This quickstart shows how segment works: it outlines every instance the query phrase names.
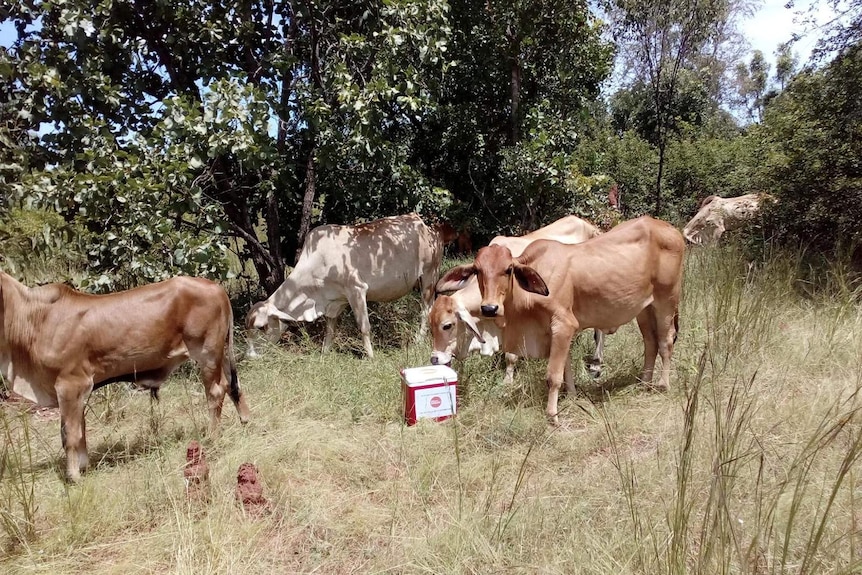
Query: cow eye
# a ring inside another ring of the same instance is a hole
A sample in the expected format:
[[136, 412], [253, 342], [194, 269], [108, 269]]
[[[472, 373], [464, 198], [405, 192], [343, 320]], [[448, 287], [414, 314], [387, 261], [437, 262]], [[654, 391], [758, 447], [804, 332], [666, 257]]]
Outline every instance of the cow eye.
[[506, 270], [505, 273], [507, 275], [511, 275], [513, 272], [513, 266], [510, 265]]
[[453, 325], [453, 323], [452, 322], [448, 322], [444, 324], [443, 323], [442, 329], [445, 331], [452, 329]]

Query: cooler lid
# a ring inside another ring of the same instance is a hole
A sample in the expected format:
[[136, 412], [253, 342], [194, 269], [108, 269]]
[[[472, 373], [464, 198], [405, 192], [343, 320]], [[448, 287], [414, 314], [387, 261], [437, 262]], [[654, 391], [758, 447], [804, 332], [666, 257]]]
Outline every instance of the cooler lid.
[[453, 383], [457, 382], [457, 373], [449, 367], [444, 365], [430, 365], [420, 367], [410, 368], [406, 368], [401, 371], [402, 377], [409, 386], [427, 385], [446, 382]]

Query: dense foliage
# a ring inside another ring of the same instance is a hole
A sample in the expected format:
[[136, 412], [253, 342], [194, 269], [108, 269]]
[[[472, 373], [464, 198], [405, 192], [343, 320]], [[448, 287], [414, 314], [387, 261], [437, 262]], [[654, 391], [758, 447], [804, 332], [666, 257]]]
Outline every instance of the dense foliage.
[[771, 191], [778, 199], [772, 220], [776, 236], [783, 243], [797, 243], [814, 252], [832, 255], [835, 250], [856, 250], [862, 243], [862, 95], [858, 87], [862, 84], [862, 45], [858, 45], [841, 54], [822, 70], [804, 72], [798, 75], [768, 109], [760, 134], [773, 144], [768, 157], [768, 178], [772, 185]]
[[[0, 246], [8, 267], [34, 254], [85, 262], [90, 289], [112, 289], [182, 273], [224, 278], [231, 273], [250, 274], [269, 292], [281, 282], [309, 227], [324, 222], [343, 223], [417, 210], [428, 220], [445, 219], [482, 241], [497, 233], [522, 233], [571, 212], [607, 225], [648, 212], [681, 225], [704, 196], [766, 191], [779, 198], [770, 218], [774, 239], [790, 244], [804, 237], [811, 248], [823, 253], [858, 242], [859, 151], [859, 18], [862, 2], [825, 0], [846, 15], [831, 25], [814, 63], [800, 72], [791, 44], [779, 48], [775, 71], [760, 52], [748, 58], [735, 27], [752, 6], [744, 0], [705, 0], [692, 3], [621, 0], [603, 3], [507, 0], [393, 0], [246, 2], [103, 0], [27, 0], [0, 10]], [[615, 57], [622, 74], [609, 84]]]

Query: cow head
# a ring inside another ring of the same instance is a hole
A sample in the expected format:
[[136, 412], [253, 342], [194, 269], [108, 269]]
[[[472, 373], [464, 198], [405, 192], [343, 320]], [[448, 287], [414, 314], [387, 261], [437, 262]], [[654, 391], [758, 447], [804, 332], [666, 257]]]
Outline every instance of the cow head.
[[[441, 295], [435, 300], [429, 315], [433, 341], [433, 349], [430, 363], [444, 365], [449, 363], [454, 355], [462, 359], [473, 346], [473, 342], [465, 341], [468, 336], [484, 345], [485, 339], [479, 329], [476, 321], [470, 313], [452, 297], [445, 295]], [[470, 333], [465, 332], [465, 327]]]
[[510, 249], [499, 245], [490, 245], [479, 250], [474, 263], [455, 267], [445, 274], [437, 284], [438, 291], [444, 291], [448, 289], [459, 289], [471, 275], [476, 275], [482, 296], [481, 312], [484, 317], [501, 317], [505, 316], [504, 303], [513, 288], [513, 278], [517, 280], [523, 290], [546, 296], [550, 293], [546, 284], [536, 270], [512, 257]]
[[722, 212], [712, 213], [708, 205], [701, 209], [695, 217], [690, 220], [683, 230], [683, 237], [690, 243], [694, 245], [713, 245], [717, 243], [725, 230]]
[[276, 343], [280, 338], [282, 331], [280, 322], [280, 318], [285, 315], [277, 309], [272, 303], [268, 301], [259, 301], [252, 306], [245, 319], [245, 326], [247, 339], [249, 343], [248, 355], [255, 358], [258, 354], [254, 348], [253, 340], [259, 335], [262, 335], [272, 343]]

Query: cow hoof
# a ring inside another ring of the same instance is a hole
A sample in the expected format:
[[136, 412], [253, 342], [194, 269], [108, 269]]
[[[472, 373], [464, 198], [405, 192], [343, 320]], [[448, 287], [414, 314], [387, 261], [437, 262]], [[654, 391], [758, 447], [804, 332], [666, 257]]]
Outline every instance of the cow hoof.
[[594, 379], [600, 378], [602, 371], [602, 365], [588, 365], [588, 371], [589, 375]]

